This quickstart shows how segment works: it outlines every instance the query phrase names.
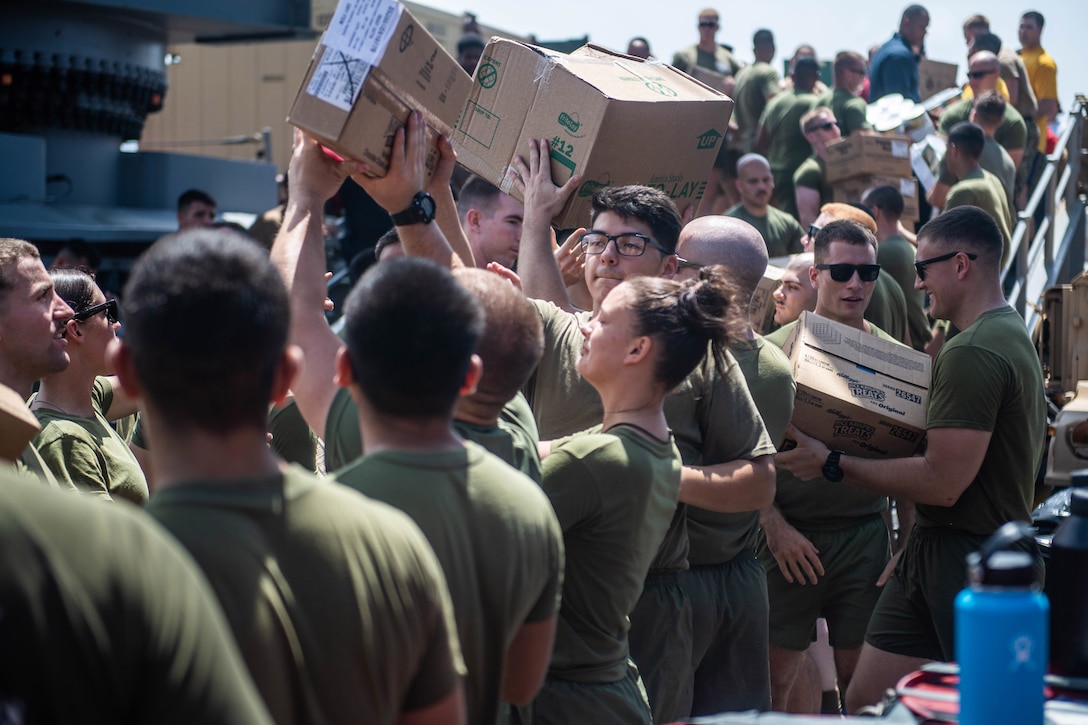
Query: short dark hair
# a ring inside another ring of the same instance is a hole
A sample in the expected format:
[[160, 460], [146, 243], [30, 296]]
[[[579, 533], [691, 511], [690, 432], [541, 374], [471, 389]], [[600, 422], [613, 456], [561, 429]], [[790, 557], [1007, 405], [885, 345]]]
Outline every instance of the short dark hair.
[[125, 287], [125, 345], [130, 349], [138, 378], [150, 401], [167, 416], [164, 424], [178, 428], [197, 428], [221, 433], [245, 427], [267, 428], [268, 409], [275, 372], [288, 340], [289, 307], [286, 289], [266, 250], [253, 241], [228, 229], [191, 229], [160, 240], [139, 258]]
[[946, 249], [963, 248], [975, 253], [995, 269], [999, 268], [1004, 246], [1004, 237], [996, 222], [990, 214], [975, 206], [965, 205], [950, 209], [933, 218], [921, 227], [918, 233], [919, 240], [927, 239]]
[[1028, 11], [1022, 14], [1021, 18], [1026, 18], [1031, 20], [1037, 24], [1041, 30], [1044, 26], [1045, 22], [1043, 15], [1037, 11], [1031, 10], [1033, 11]]
[[775, 41], [774, 36], [772, 31], [768, 29], [758, 29], [753, 36], [753, 45], [768, 44], [774, 44]]
[[888, 217], [894, 219], [899, 219], [902, 215], [905, 207], [903, 196], [893, 185], [880, 185], [866, 191], [863, 196], [863, 202], [871, 208], [878, 209]]
[[869, 245], [875, 250], [877, 246], [877, 241], [873, 233], [861, 224], [851, 219], [839, 219], [829, 223], [820, 229], [815, 238], [813, 247], [814, 259], [817, 264], [823, 263], [826, 258], [830, 245], [834, 242], [843, 242], [854, 245]]
[[401, 243], [395, 227], [392, 227], [384, 233], [379, 238], [376, 243], [374, 249], [375, 260], [380, 261], [383, 250], [387, 247]]
[[985, 134], [981, 127], [976, 124], [964, 121], [956, 124], [950, 130], [948, 136], [948, 143], [955, 146], [970, 158], [976, 160], [980, 159], [985, 143]]
[[668, 254], [674, 254], [683, 222], [679, 212], [669, 196], [659, 189], [646, 186], [630, 185], [628, 186], [608, 186], [597, 191], [592, 200], [592, 209], [591, 222], [595, 222], [600, 213], [611, 212], [625, 220], [634, 219], [648, 226], [656, 242], [666, 249]]
[[543, 327], [539, 313], [524, 295], [506, 280], [493, 273], [478, 268], [460, 268], [453, 271], [454, 278], [477, 300], [484, 317], [483, 331], [475, 351], [483, 361], [483, 372], [474, 396], [483, 403], [500, 407], [512, 399], [525, 384], [541, 359], [544, 349]]
[[86, 260], [88, 269], [93, 272], [97, 270], [100, 265], [103, 257], [96, 247], [92, 245], [85, 240], [80, 238], [74, 238], [68, 240], [62, 244], [56, 256], [59, 256], [61, 252], [67, 250], [74, 256], [82, 258]]
[[978, 95], [974, 100], [973, 108], [976, 118], [990, 127], [1001, 124], [1006, 113], [1007, 103], [1004, 97], [996, 91], [988, 91]]
[[923, 15], [928, 18], [930, 17], [927, 9], [923, 6], [919, 4], [913, 4], [905, 8], [902, 14], [901, 20], [912, 20]]
[[383, 414], [412, 418], [450, 416], [464, 382], [483, 328], [483, 314], [473, 296], [454, 279], [449, 270], [426, 259], [403, 257], [376, 265], [367, 271], [346, 299], [344, 337], [355, 379], [367, 402]]
[[40, 259], [40, 253], [36, 246], [24, 240], [12, 238], [0, 238], [0, 301], [13, 286], [13, 280], [5, 273], [7, 268], [16, 264], [24, 258]]
[[499, 195], [503, 193], [501, 189], [480, 176], [472, 175], [465, 181], [458, 195], [457, 204], [458, 215], [463, 224], [469, 210], [474, 208], [482, 211], [489, 217], [495, 207]]
[[980, 28], [988, 32], [990, 27], [989, 19], [985, 16], [980, 14], [976, 14], [967, 18], [963, 25], [964, 32], [974, 28]]
[[201, 190], [193, 188], [185, 191], [178, 197], [177, 210], [180, 213], [184, 213], [192, 203], [199, 202], [211, 206], [217, 206], [215, 199], [205, 192]]
[[972, 49], [975, 51], [988, 51], [997, 54], [1001, 50], [1002, 44], [1001, 38], [995, 34], [990, 32], [985, 32], [976, 35], [972, 41]]
[[77, 314], [94, 305], [94, 295], [97, 285], [93, 276], [84, 270], [62, 268], [48, 271], [53, 282], [57, 295], [71, 307], [73, 312]]
[[624, 282], [633, 289], [633, 332], [637, 335], [648, 335], [657, 341], [660, 346], [655, 359], [655, 377], [668, 391], [681, 383], [705, 357], [709, 344], [722, 372], [729, 369], [725, 351], [730, 341], [741, 339], [747, 322], [747, 306], [738, 304], [739, 294], [725, 266], [715, 265], [702, 268], [697, 278], [682, 282], [659, 277], [637, 277]]

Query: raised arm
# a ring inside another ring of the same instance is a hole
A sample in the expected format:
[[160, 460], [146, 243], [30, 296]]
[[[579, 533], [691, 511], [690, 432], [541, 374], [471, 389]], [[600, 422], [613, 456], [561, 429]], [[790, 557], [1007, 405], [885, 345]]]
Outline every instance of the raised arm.
[[325, 154], [317, 140], [297, 130], [289, 170], [289, 199], [282, 224], [271, 249], [271, 259], [278, 269], [288, 289], [291, 309], [290, 340], [304, 351], [305, 361], [293, 388], [296, 400], [305, 420], [318, 437], [323, 438], [327, 414], [337, 388], [334, 382], [335, 356], [342, 343], [329, 327], [324, 315], [326, 259], [323, 224], [323, 207], [326, 200], [332, 197], [349, 174], [359, 168], [356, 162], [338, 162]]
[[523, 191], [525, 208], [518, 260], [518, 269], [526, 296], [549, 301], [568, 311], [576, 311], [570, 302], [560, 270], [553, 253], [551, 221], [580, 183], [581, 176], [574, 175], [561, 187], [556, 187], [552, 179], [549, 157], [549, 142], [545, 139], [531, 139], [529, 143], [529, 159], [528, 164], [518, 155], [512, 161], [513, 182]]

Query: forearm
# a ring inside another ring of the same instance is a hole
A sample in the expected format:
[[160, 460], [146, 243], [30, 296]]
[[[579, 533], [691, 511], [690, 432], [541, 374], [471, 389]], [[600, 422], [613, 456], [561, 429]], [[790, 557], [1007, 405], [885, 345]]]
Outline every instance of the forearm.
[[527, 297], [549, 301], [568, 311], [575, 310], [569, 300], [560, 270], [553, 253], [551, 241], [552, 235], [549, 218], [538, 210], [532, 210], [526, 207], [522, 230], [522, 235], [518, 257], [518, 271], [521, 278], [524, 292]]
[[453, 256], [449, 258], [451, 267], [466, 266], [470, 267], [475, 266], [474, 256], [466, 236], [460, 222], [452, 192], [448, 184], [442, 184], [442, 189], [435, 189], [432, 193], [436, 202], [436, 214], [435, 221], [451, 249]]
[[1038, 108], [1036, 118], [1041, 118], [1048, 122], [1054, 119], [1058, 111], [1058, 101], [1055, 99], [1038, 99]]
[[720, 513], [738, 513], [765, 509], [773, 502], [775, 491], [775, 470], [772, 456], [766, 455], [750, 460], [738, 460], [706, 466], [684, 466], [681, 473], [680, 502]]
[[963, 491], [938, 474], [924, 456], [887, 459], [870, 459], [843, 455], [840, 460], [844, 475], [844, 483], [882, 495], [909, 502], [945, 507], [954, 505]]

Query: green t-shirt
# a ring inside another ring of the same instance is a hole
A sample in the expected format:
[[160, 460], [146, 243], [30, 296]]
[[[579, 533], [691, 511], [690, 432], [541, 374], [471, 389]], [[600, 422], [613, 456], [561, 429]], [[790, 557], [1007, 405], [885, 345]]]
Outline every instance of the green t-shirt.
[[[767, 430], [769, 441], [780, 442], [792, 415], [796, 388], [789, 361], [780, 348], [766, 342], [764, 338], [757, 336], [754, 341], [737, 343], [730, 348]], [[754, 539], [737, 538], [745, 530], [753, 536], [757, 533], [758, 513], [718, 513], [689, 505], [687, 527], [690, 544], [689, 559], [692, 566], [710, 566], [724, 563], [735, 557], [741, 548], [754, 545]]]
[[774, 177], [775, 187], [773, 195], [777, 206], [785, 212], [796, 215], [793, 181], [793, 173], [812, 152], [811, 144], [804, 137], [799, 124], [802, 116], [817, 105], [818, 98], [814, 94], [799, 92], [794, 88], [781, 93], [768, 102], [760, 121], [769, 135], [770, 145], [767, 157]]
[[872, 129], [872, 125], [867, 120], [867, 105], [864, 99], [854, 95], [844, 88], [835, 88], [828, 91], [819, 97], [818, 105], [830, 108], [840, 126], [841, 134], [845, 137], [859, 130], [867, 130]]
[[204, 571], [221, 604], [256, 683], [276, 722], [396, 722], [401, 710], [414, 710], [431, 705], [451, 693], [463, 673], [451, 604], [439, 563], [417, 527], [403, 513], [292, 466], [285, 473], [225, 481], [181, 482], [157, 493], [147, 510], [186, 547]]
[[1011, 242], [1012, 217], [1006, 199], [1004, 188], [998, 178], [981, 167], [966, 175], [949, 190], [944, 210], [967, 205], [976, 206], [989, 214], [1001, 230], [1003, 238], [1002, 265], [1007, 261]]
[[[995, 140], [1010, 153], [1025, 149], [1027, 135], [1026, 124], [1020, 113], [1016, 110], [1012, 104], [1007, 104], [1003, 122], [995, 132]], [[939, 128], [940, 132], [947, 135], [953, 126], [960, 122], [969, 121], [971, 112], [973, 108], [973, 99], [965, 99], [954, 104], [944, 111], [940, 119]]]
[[507, 645], [524, 623], [543, 621], [558, 613], [563, 567], [562, 533], [549, 501], [537, 484], [478, 445], [468, 441], [460, 449], [438, 452], [383, 450], [366, 455], [336, 473], [337, 480], [373, 498], [389, 503], [407, 513], [419, 526], [434, 549], [446, 577], [457, 620], [457, 628], [468, 673], [465, 683], [468, 722], [491, 723], [497, 719]]
[[21, 479], [38, 482], [46, 485], [51, 488], [75, 491], [80, 490], [68, 480], [62, 482], [58, 481], [46, 463], [41, 457], [32, 441], [23, 451], [20, 457], [12, 465], [12, 469]]
[[713, 52], [704, 51], [696, 44], [675, 53], [672, 65], [682, 71], [686, 72], [695, 65], [726, 75], [735, 75], [741, 68], [740, 64], [728, 49], [718, 45]]
[[766, 215], [761, 217], [754, 215], [746, 209], [742, 203], [738, 203], [724, 212], [724, 215], [740, 219], [750, 224], [760, 232], [766, 244], [769, 257], [773, 258], [804, 252], [801, 240], [805, 231], [795, 217], [772, 206], [768, 206]]
[[[484, 426], [458, 420], [453, 421], [454, 430], [464, 439], [475, 442], [539, 483], [541, 479], [541, 467], [537, 445], [540, 439], [532, 412], [523, 394], [519, 393], [503, 407], [496, 425]], [[341, 387], [334, 397], [326, 420], [325, 458], [326, 470], [333, 471], [342, 468], [362, 456], [363, 448], [357, 408], [349, 392]]]
[[916, 277], [915, 260], [915, 248], [902, 236], [892, 236], [880, 242], [877, 255], [877, 262], [882, 266], [882, 273], [887, 273], [899, 286], [904, 296], [907, 314], [907, 323], [911, 344], [914, 349], [921, 351], [932, 337], [930, 325], [925, 310], [925, 292], [913, 289]]
[[222, 613], [203, 576], [177, 543], [143, 514], [128, 507], [99, 505], [84, 498], [20, 484], [7, 473], [0, 473], [0, 646], [0, 700], [5, 722], [48, 723], [128, 723], [132, 725], [261, 725], [272, 723], [250, 678]]
[[[775, 504], [788, 523], [803, 531], [827, 531], [841, 529], [854, 524], [862, 519], [885, 510], [888, 504], [887, 498], [856, 487], [824, 481], [802, 481], [780, 466], [777, 470]], [[798, 323], [794, 320], [765, 338], [781, 348]], [[870, 332], [878, 338], [898, 342], [897, 340], [874, 324], [870, 323]]]
[[733, 118], [739, 130], [733, 147], [744, 153], [754, 152], [759, 120], [770, 98], [779, 92], [779, 75], [772, 65], [761, 60], [741, 69], [735, 78]]
[[285, 403], [273, 407], [269, 414], [268, 430], [272, 437], [269, 445], [275, 453], [286, 462], [296, 464], [311, 472], [316, 470], [317, 439], [302, 416], [294, 396], [289, 396]]
[[907, 304], [902, 291], [896, 281], [886, 272], [882, 270], [874, 285], [873, 292], [863, 318], [890, 334], [895, 340], [905, 343], [907, 339], [908, 321]]
[[680, 480], [680, 455], [673, 441], [653, 440], [627, 425], [617, 425], [602, 433], [600, 427], [554, 442], [550, 454], [545, 458], [543, 487], [555, 511], [563, 531], [567, 562], [558, 627], [549, 674], [568, 680], [587, 683], [617, 682], [626, 675], [628, 616], [642, 594], [643, 582], [676, 511]]
[[820, 206], [829, 203], [833, 200], [832, 186], [827, 182], [826, 169], [826, 162], [814, 155], [809, 157], [798, 167], [793, 176], [793, 181], [795, 189], [799, 187], [812, 189], [818, 192], [820, 196]]
[[918, 526], [950, 528], [978, 535], [988, 535], [1008, 520], [1030, 521], [1035, 481], [1043, 450], [1045, 428], [1047, 424], [1043, 381], [1037, 353], [1026, 331], [1022, 317], [1011, 307], [1003, 307], [983, 313], [976, 321], [945, 343], [935, 361], [927, 415], [927, 429], [950, 427], [989, 431], [993, 433], [979, 472], [955, 504], [949, 507], [916, 504]]
[[[986, 136], [983, 151], [979, 161], [981, 168], [995, 175], [1001, 182], [1005, 191], [1007, 207], [1011, 210], [1015, 209], [1014, 194], [1016, 171], [1016, 167], [1008, 153], [993, 137]], [[948, 170], [943, 156], [939, 165], [939, 182], [951, 186], [957, 182], [957, 177]]]
[[33, 443], [42, 459], [59, 481], [69, 483], [82, 492], [108, 500], [125, 499], [141, 506], [148, 502], [149, 490], [142, 469], [126, 443], [96, 409], [93, 419], [68, 415], [52, 409], [40, 408], [34, 411], [42, 427]]

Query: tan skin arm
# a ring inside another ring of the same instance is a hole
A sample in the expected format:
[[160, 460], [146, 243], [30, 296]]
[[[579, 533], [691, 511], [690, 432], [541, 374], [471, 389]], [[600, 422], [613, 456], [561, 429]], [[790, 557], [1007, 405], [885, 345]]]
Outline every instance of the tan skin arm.
[[396, 725], [464, 725], [467, 721], [464, 699], [463, 686], [459, 684], [448, 695], [435, 703], [426, 707], [401, 713]]
[[524, 623], [519, 629], [507, 649], [505, 670], [503, 674], [502, 693], [503, 700], [515, 705], [527, 705], [534, 699], [542, 686], [549, 666], [557, 624], [557, 615], [542, 621]]
[[763, 455], [750, 460], [737, 460], [706, 466], [683, 466], [681, 474], [680, 499], [683, 503], [722, 513], [737, 513], [764, 509], [772, 504], [775, 493], [775, 471], [773, 455]]

